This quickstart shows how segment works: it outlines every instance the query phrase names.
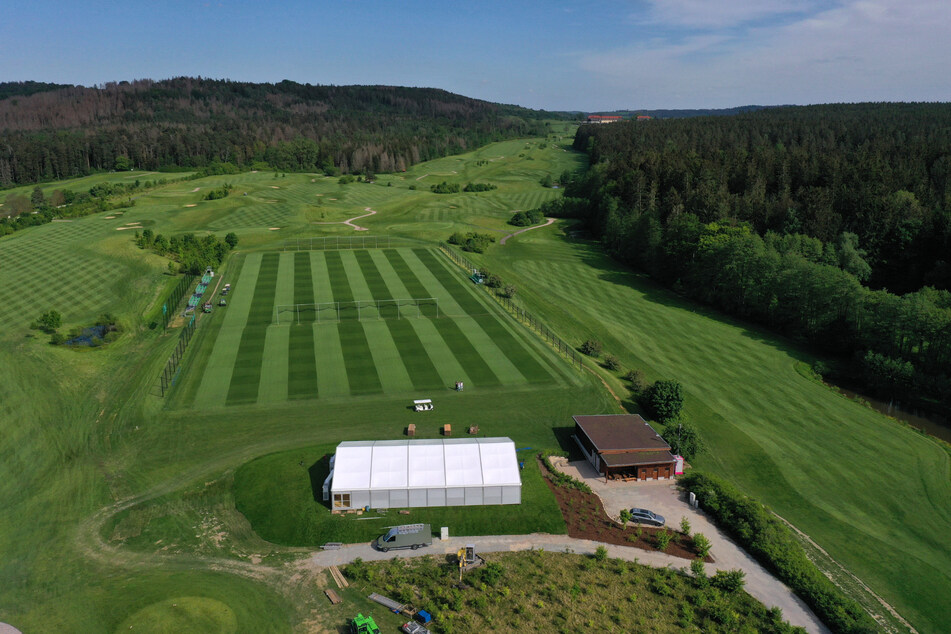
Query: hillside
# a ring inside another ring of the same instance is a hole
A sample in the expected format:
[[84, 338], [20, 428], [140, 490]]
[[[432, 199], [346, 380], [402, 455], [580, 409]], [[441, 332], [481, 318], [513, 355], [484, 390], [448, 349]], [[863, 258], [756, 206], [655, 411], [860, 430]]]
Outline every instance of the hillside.
[[263, 160], [276, 169], [288, 171], [317, 170], [352, 172], [385, 172], [405, 170], [409, 165], [484, 145], [488, 142], [535, 134], [544, 129], [540, 119], [553, 117], [550, 113], [480, 101], [437, 89], [382, 86], [316, 86], [285, 81], [272, 85], [183, 77], [161, 81], [143, 80], [107, 84], [100, 87], [52, 87], [28, 82], [0, 85], [10, 89], [0, 93], [0, 187], [77, 176], [100, 170], [125, 169], [153, 170], [172, 167], [201, 167], [213, 162], [229, 162], [243, 167]]

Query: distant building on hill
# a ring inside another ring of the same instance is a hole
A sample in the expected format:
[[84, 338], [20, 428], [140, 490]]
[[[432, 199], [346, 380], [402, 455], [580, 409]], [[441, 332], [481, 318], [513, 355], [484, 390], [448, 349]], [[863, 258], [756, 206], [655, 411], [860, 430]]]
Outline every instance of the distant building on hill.
[[605, 124], [617, 122], [622, 120], [622, 117], [618, 115], [587, 115], [586, 123]]
[[637, 121], [644, 121], [651, 120], [653, 117], [649, 115], [637, 115], [636, 118]]

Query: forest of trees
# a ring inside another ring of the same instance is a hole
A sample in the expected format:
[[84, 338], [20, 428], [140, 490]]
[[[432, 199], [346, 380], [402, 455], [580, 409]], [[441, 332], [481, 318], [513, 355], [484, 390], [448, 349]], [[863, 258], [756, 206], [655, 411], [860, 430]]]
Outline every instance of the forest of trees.
[[196, 78], [177, 78], [163, 81], [139, 80], [94, 87], [41, 85], [30, 82], [0, 84], [0, 130], [0, 186], [74, 177], [99, 170], [183, 168], [200, 167], [216, 162], [247, 166], [263, 162], [280, 171], [314, 170], [374, 173], [400, 171], [415, 163], [474, 148], [497, 140], [545, 133], [544, 119], [558, 115], [467, 98], [438, 89], [377, 86], [315, 86], [286, 81], [275, 84], [258, 84]]
[[850, 380], [859, 380], [886, 398], [923, 394], [947, 402], [951, 399], [951, 208], [951, 105], [925, 104], [860, 104], [850, 105], [778, 108], [729, 117], [622, 123], [609, 126], [581, 126], [574, 145], [589, 152], [592, 168], [568, 185], [565, 201], [545, 213], [580, 217], [613, 256], [646, 271], [677, 290], [740, 317], [764, 323], [794, 337], [804, 339], [847, 361], [839, 370]]

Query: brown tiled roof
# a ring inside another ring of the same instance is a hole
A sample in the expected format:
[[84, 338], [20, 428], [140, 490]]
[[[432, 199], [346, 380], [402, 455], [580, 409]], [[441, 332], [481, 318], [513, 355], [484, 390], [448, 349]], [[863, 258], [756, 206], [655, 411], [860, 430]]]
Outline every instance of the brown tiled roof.
[[589, 416], [577, 415], [572, 417], [594, 446], [598, 452], [646, 450], [652, 451], [669, 450], [669, 446], [640, 415], [599, 415]]
[[605, 454], [601, 454], [601, 458], [608, 467], [621, 467], [641, 465], [674, 463], [675, 459], [669, 451], [639, 451], [637, 452], [632, 452]]

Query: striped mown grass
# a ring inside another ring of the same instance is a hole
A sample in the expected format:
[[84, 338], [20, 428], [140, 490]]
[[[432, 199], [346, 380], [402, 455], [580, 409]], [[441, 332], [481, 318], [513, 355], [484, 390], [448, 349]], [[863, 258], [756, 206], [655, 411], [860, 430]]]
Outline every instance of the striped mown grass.
[[[213, 340], [201, 341], [194, 363], [205, 370], [197, 394], [185, 400], [197, 406], [211, 406], [274, 403], [290, 399], [334, 398], [378, 394], [423, 393], [452, 388], [455, 381], [463, 381], [469, 389], [524, 389], [532, 385], [550, 385], [564, 380], [550, 354], [517, 335], [519, 327], [502, 323], [507, 318], [475, 295], [462, 274], [447, 268], [433, 251], [402, 249], [249, 254], [233, 292], [231, 305], [213, 317]], [[395, 306], [396, 300], [433, 297], [439, 304], [431, 304]], [[310, 308], [319, 299], [327, 308], [318, 312]]]
[[278, 254], [265, 254], [262, 259], [247, 320], [248, 324], [245, 328], [240, 341], [226, 401], [229, 405], [256, 401], [261, 375], [261, 364], [264, 353], [267, 325], [270, 321], [274, 303], [274, 294], [278, 275], [279, 259]]

